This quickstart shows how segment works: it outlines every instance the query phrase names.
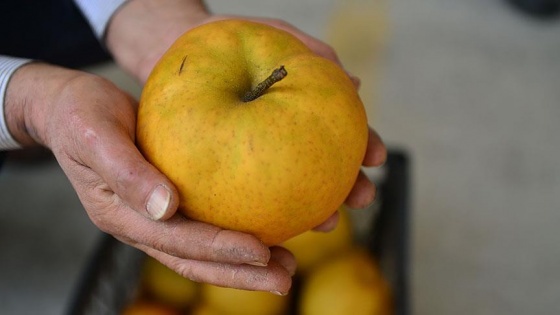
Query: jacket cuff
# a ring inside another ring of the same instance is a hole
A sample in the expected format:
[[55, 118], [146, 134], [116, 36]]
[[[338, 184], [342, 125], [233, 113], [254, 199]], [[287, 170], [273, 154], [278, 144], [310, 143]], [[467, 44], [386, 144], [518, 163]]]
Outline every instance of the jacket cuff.
[[99, 41], [103, 43], [106, 29], [113, 15], [127, 0], [99, 0], [95, 1], [89, 0], [74, 0], [75, 3], [79, 8], [90, 25], [95, 35]]
[[18, 68], [32, 61], [27, 59], [4, 56], [0, 56], [0, 151], [16, 149], [20, 148], [21, 146], [12, 136], [9, 131], [7, 124], [4, 110], [5, 104], [5, 97], [9, 80]]

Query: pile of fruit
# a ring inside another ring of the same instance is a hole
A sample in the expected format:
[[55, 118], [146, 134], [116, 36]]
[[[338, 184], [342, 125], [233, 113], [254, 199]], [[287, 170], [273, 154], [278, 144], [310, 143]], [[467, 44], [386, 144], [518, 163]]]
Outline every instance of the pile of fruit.
[[298, 264], [298, 269], [294, 282], [294, 288], [288, 296], [277, 296], [271, 293], [239, 290], [198, 283], [185, 279], [158, 262], [150, 258], [146, 260], [141, 277], [141, 286], [138, 291], [138, 296], [124, 310], [123, 315], [172, 315], [181, 314], [204, 315], [279, 315], [290, 314], [313, 315], [388, 315], [393, 313], [391, 291], [376, 262], [369, 252], [354, 241], [352, 223], [347, 212], [341, 208], [339, 225], [331, 233], [306, 232], [287, 241], [282, 245], [294, 253]]

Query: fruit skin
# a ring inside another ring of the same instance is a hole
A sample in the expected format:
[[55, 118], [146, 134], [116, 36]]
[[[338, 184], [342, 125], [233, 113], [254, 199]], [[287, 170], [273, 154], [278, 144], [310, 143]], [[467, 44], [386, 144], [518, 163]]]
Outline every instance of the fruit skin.
[[201, 300], [203, 305], [207, 308], [206, 313], [213, 313], [223, 315], [246, 315], [250, 314], [267, 315], [280, 315], [285, 313], [289, 305], [289, 296], [279, 296], [268, 292], [252, 291], [221, 287], [208, 284], [202, 284], [201, 291]]
[[370, 255], [363, 249], [357, 247], [342, 253], [335, 258], [325, 262], [312, 271], [304, 281], [301, 293], [299, 309], [301, 315], [338, 315], [342, 314], [363, 315], [388, 315], [393, 314], [392, 300], [389, 285], [383, 277], [376, 263]]
[[[268, 245], [278, 244], [323, 222], [341, 205], [353, 186], [366, 150], [368, 133], [366, 113], [355, 88], [345, 72], [333, 62], [315, 54], [298, 39], [286, 32], [263, 24], [239, 20], [225, 20], [202, 25], [187, 32], [177, 40], [160, 60], [149, 77], [141, 96], [137, 124], [137, 143], [146, 158], [176, 185], [180, 196], [180, 210], [188, 217], [224, 228], [253, 234]], [[246, 102], [241, 100], [244, 94], [266, 78], [282, 64], [289, 74], [254, 101]]]
[[351, 220], [344, 205], [338, 209], [339, 215], [339, 221], [335, 229], [327, 233], [312, 231], [307, 231], [288, 240], [281, 245], [292, 252], [296, 259], [297, 265], [297, 270], [298, 274], [304, 275], [311, 271], [315, 266], [335, 255], [352, 247], [353, 245], [353, 230]]

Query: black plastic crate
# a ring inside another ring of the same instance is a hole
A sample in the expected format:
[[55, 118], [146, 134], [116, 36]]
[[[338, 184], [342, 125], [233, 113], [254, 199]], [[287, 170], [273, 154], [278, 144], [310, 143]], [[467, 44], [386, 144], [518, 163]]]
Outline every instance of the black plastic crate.
[[[378, 189], [378, 198], [374, 215], [369, 223], [368, 232], [362, 240], [377, 259], [384, 275], [392, 287], [395, 303], [395, 315], [410, 315], [410, 305], [408, 285], [409, 257], [408, 247], [410, 216], [410, 160], [405, 152], [390, 149], [387, 162], [382, 169], [382, 175], [375, 179]], [[103, 234], [95, 250], [78, 283], [68, 311], [68, 315], [101, 315], [120, 314], [121, 310], [131, 301], [138, 287], [142, 264], [146, 256], [143, 252], [120, 242], [109, 235]]]

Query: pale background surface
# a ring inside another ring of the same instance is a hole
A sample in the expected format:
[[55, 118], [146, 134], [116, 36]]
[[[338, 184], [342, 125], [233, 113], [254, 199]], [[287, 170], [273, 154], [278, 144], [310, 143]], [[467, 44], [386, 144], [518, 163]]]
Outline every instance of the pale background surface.
[[[411, 282], [414, 314], [560, 314], [560, 285], [560, 228], [560, 205], [557, 196], [560, 192], [560, 167], [557, 162], [560, 152], [560, 79], [560, 23], [539, 23], [518, 14], [500, 0], [394, 0], [383, 7], [379, 1], [367, 0], [340, 1], [326, 0], [244, 1], [209, 0], [210, 7], [218, 12], [277, 17], [287, 20], [307, 32], [336, 46], [347, 68], [362, 78], [362, 94], [367, 104], [371, 122], [390, 145], [408, 149], [413, 159], [413, 201]], [[54, 163], [23, 167], [9, 162], [0, 177], [0, 314], [60, 314], [68, 303], [74, 285], [97, 235], [97, 229], [89, 222], [67, 180]], [[91, 70], [108, 76], [137, 96], [140, 89], [110, 65]]]

